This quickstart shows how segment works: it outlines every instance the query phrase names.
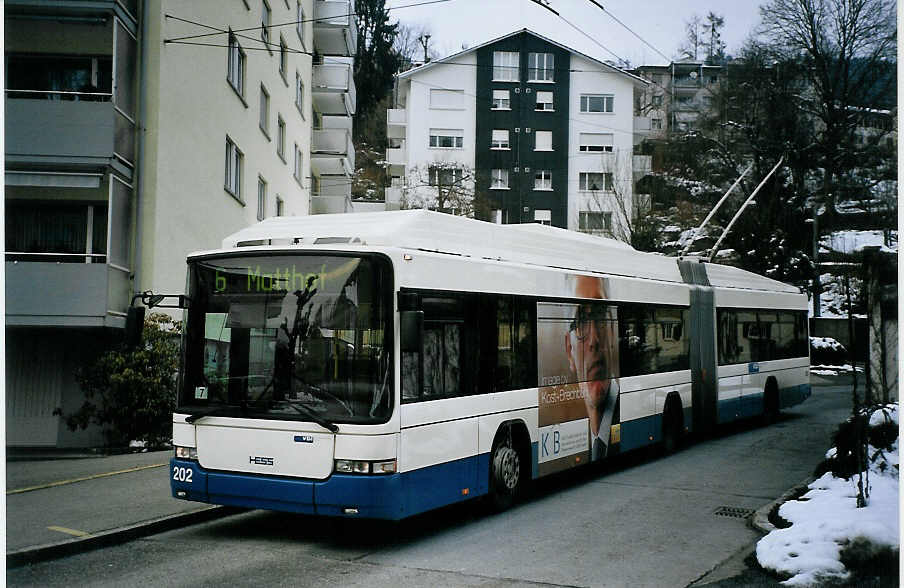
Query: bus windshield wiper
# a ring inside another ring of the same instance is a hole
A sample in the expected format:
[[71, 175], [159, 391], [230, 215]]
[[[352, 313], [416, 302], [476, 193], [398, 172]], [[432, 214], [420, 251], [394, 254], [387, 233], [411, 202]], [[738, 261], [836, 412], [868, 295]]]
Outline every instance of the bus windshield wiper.
[[337, 425], [320, 416], [311, 408], [303, 404], [289, 400], [285, 400], [286, 403], [298, 412], [333, 433], [337, 433], [339, 429]]
[[224, 416], [235, 412], [239, 412], [244, 415], [247, 411], [246, 407], [242, 406], [227, 405], [225, 406], [220, 406], [204, 411], [196, 411], [191, 413], [185, 420], [185, 422], [190, 424], [195, 422], [202, 418], [210, 416]]

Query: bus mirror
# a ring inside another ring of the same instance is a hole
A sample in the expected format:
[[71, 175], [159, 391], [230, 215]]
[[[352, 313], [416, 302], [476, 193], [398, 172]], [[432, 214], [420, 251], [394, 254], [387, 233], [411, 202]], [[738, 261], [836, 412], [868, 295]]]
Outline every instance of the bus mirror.
[[125, 344], [128, 349], [133, 349], [141, 343], [145, 314], [145, 307], [141, 306], [130, 306], [127, 313], [125, 331]]
[[422, 344], [423, 323], [424, 315], [423, 311], [405, 310], [400, 312], [400, 344], [402, 352], [419, 352], [421, 348]]

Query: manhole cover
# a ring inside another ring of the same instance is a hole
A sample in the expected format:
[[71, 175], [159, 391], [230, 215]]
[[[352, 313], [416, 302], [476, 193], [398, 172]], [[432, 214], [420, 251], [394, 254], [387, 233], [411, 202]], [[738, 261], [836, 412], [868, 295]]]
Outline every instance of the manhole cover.
[[719, 506], [714, 512], [715, 515], [742, 519], [747, 518], [754, 514], [754, 510], [745, 508], [726, 506]]

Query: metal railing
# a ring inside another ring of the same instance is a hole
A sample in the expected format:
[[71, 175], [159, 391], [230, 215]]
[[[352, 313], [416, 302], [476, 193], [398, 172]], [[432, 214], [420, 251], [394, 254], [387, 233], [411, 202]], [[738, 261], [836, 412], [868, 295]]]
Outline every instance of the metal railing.
[[99, 102], [108, 102], [112, 100], [113, 93], [103, 92], [89, 92], [46, 90], [18, 89], [5, 89], [7, 99], [33, 99], [56, 100], [88, 101]]
[[5, 251], [5, 261], [12, 262], [26, 261], [35, 262], [78, 263], [106, 263], [107, 254], [83, 253], [41, 252], [25, 252]]

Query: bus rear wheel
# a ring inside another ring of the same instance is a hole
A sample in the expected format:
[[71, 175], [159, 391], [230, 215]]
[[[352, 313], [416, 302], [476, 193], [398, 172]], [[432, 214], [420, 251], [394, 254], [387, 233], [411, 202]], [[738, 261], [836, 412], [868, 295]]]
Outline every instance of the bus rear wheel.
[[521, 459], [518, 452], [513, 445], [511, 435], [504, 435], [496, 443], [491, 454], [490, 464], [489, 493], [492, 508], [497, 511], [505, 510], [512, 505], [522, 483], [522, 468]]

